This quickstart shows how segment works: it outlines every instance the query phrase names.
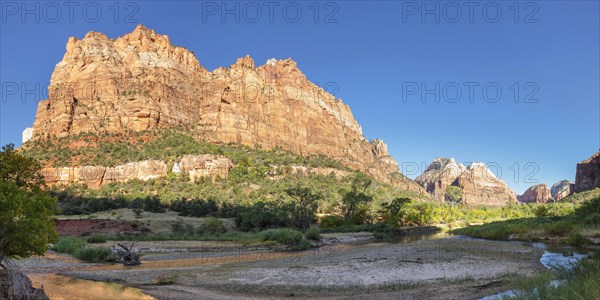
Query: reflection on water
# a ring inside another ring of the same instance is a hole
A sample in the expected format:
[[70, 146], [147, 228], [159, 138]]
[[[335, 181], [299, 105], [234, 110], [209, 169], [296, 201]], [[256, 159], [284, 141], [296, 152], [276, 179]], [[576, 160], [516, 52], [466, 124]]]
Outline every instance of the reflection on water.
[[52, 300], [73, 299], [112, 299], [117, 300], [121, 299], [142, 300], [156, 299], [153, 297], [143, 294], [141, 290], [136, 288], [130, 288], [119, 284], [77, 279], [65, 276], [54, 274], [35, 274], [27, 276], [31, 279], [35, 288], [43, 287], [45, 292]]

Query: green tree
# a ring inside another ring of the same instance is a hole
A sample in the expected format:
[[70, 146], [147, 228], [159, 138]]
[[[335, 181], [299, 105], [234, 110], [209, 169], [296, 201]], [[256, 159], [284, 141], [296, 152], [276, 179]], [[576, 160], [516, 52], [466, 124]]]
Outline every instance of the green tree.
[[23, 156], [14, 150], [14, 145], [10, 144], [3, 147], [0, 153], [0, 265], [5, 258], [20, 258], [35, 255], [43, 255], [47, 249], [49, 243], [55, 242], [58, 236], [54, 228], [53, 216], [57, 208], [57, 200], [42, 190], [44, 184], [43, 177], [39, 174], [40, 166], [34, 159]]
[[315, 219], [318, 206], [318, 201], [322, 199], [322, 195], [318, 192], [313, 192], [311, 188], [306, 187], [299, 185], [298, 185], [285, 189], [285, 191], [293, 200], [291, 209], [292, 211], [292, 220], [296, 226], [301, 229], [308, 229], [310, 226], [310, 222]]
[[463, 191], [464, 190], [460, 187], [456, 186], [450, 186], [450, 185], [446, 187], [445, 194], [445, 201], [449, 204], [450, 214], [450, 220], [452, 220], [453, 216], [453, 207], [457, 204], [462, 203]]
[[[369, 203], [373, 200], [373, 197], [365, 193], [372, 183], [372, 179], [366, 175], [362, 173], [356, 173], [352, 181], [351, 189], [344, 194], [342, 198], [344, 217], [346, 221], [350, 220], [358, 212], [360, 212], [360, 207]], [[364, 220], [354, 220], [362, 222]]]
[[391, 202], [382, 204], [383, 209], [381, 212], [386, 223], [390, 224], [394, 227], [404, 224], [404, 220], [406, 217], [406, 206], [411, 203], [411, 198], [394, 198]]

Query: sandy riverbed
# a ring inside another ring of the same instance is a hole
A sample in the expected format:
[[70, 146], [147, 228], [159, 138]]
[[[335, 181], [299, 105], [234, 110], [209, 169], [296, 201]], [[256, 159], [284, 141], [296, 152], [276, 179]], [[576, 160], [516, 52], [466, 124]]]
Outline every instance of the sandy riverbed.
[[[249, 249], [242, 247], [224, 248], [216, 251], [212, 242], [154, 242], [145, 246], [162, 250], [146, 254], [141, 266], [127, 267], [115, 264], [86, 264], [74, 261], [58, 262], [54, 259], [38, 259], [36, 267], [26, 270], [34, 281], [41, 281], [49, 271], [76, 278], [118, 283], [139, 288], [149, 295], [162, 299], [201, 299], [278, 298], [286, 297], [305, 298], [366, 298], [391, 299], [395, 298], [418, 299], [477, 299], [506, 289], [502, 280], [507, 276], [531, 275], [544, 269], [539, 260], [544, 251], [523, 243], [478, 240], [456, 237], [400, 243], [332, 244], [317, 249], [300, 252], [284, 253], [255, 248]], [[52, 267], [41, 273], [34, 270], [51, 263]], [[337, 240], [355, 240], [356, 237], [339, 236]]]

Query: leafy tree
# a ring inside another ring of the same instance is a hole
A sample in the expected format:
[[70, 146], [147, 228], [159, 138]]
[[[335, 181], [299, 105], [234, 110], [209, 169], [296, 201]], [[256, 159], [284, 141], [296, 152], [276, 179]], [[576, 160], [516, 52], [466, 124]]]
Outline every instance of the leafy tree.
[[453, 206], [462, 202], [463, 193], [463, 189], [457, 186], [450, 186], [450, 185], [446, 187], [445, 194], [445, 198], [446, 202], [450, 204], [449, 209], [450, 207], [450, 218], [452, 221], [453, 213]]
[[313, 192], [310, 188], [298, 185], [285, 189], [286, 192], [294, 201], [291, 208], [292, 212], [292, 219], [296, 226], [301, 229], [308, 229], [310, 226], [310, 222], [315, 219], [318, 206], [318, 201], [322, 199], [322, 194]]
[[373, 199], [373, 197], [365, 193], [372, 183], [372, 179], [366, 175], [362, 173], [357, 173], [354, 177], [352, 181], [351, 189], [343, 195], [342, 200], [344, 215], [345, 220], [349, 220], [355, 214], [360, 210], [360, 206], [370, 203]]
[[35, 160], [21, 155], [14, 150], [14, 145], [10, 144], [3, 147], [0, 153], [0, 264], [4, 258], [19, 258], [44, 254], [49, 244], [56, 241], [58, 236], [54, 228], [53, 216], [57, 208], [57, 200], [44, 192], [41, 188], [44, 184], [43, 177], [39, 174], [40, 166]]
[[395, 198], [389, 203], [383, 203], [382, 206], [383, 207], [382, 214], [386, 223], [387, 223], [393, 226], [396, 226], [404, 224], [404, 220], [406, 216], [406, 206], [411, 203], [411, 198]]
[[455, 186], [447, 186], [445, 192], [445, 199], [448, 203], [452, 203], [456, 204], [462, 202], [463, 191], [461, 187]]

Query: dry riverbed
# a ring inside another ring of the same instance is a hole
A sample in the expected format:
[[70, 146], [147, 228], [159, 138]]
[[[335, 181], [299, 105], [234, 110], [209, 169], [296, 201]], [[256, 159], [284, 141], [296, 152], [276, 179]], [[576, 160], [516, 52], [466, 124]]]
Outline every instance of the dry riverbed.
[[[128, 267], [116, 264], [87, 264], [54, 256], [18, 262], [34, 281], [43, 281], [54, 273], [79, 279], [116, 283], [141, 289], [146, 294], [162, 299], [224, 299], [281, 298], [285, 297], [334, 299], [338, 298], [419, 299], [478, 299], [507, 289], [502, 280], [508, 276], [526, 276], [534, 274], [544, 269], [539, 260], [543, 251], [526, 243], [516, 242], [489, 241], [456, 237], [421, 240], [393, 244], [364, 242], [369, 234], [335, 234], [327, 236], [329, 241], [335, 241], [316, 249], [299, 252], [283, 252], [262, 247], [249, 247], [236, 244], [194, 241], [176, 242], [171, 241], [138, 243], [139, 247], [147, 251], [140, 266]], [[138, 295], [137, 289], [128, 292]], [[44, 284], [52, 284], [51, 279]], [[343, 241], [355, 242], [350, 244]]]

